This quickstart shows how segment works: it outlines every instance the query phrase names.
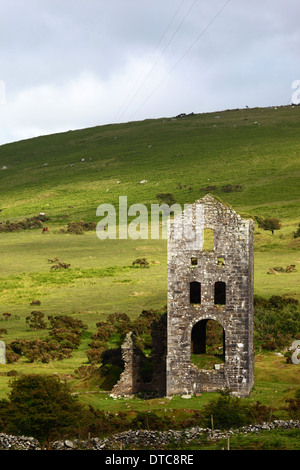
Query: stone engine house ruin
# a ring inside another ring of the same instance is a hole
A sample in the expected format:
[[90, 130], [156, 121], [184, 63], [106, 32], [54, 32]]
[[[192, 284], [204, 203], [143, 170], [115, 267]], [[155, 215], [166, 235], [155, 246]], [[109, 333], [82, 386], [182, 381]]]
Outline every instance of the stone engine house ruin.
[[[244, 220], [230, 208], [216, 200], [208, 194], [202, 199], [197, 201], [176, 217], [169, 225], [168, 248], [168, 301], [167, 324], [166, 387], [166, 395], [183, 394], [193, 394], [220, 389], [230, 389], [232, 394], [238, 396], [248, 396], [254, 384], [253, 310], [254, 224], [253, 220]], [[207, 325], [209, 321], [217, 322], [223, 332], [222, 353], [224, 362], [208, 370], [197, 367], [191, 360], [192, 355], [206, 354]]]
[[[128, 334], [122, 349], [125, 369], [112, 391], [116, 395], [129, 395], [147, 390], [159, 396], [190, 395], [204, 392], [229, 389], [232, 395], [243, 397], [249, 395], [254, 383], [253, 306], [254, 236], [254, 221], [244, 219], [228, 206], [223, 204], [208, 194], [188, 207], [168, 223], [168, 301], [167, 312], [152, 329], [152, 342], [153, 376], [151, 382], [143, 383], [140, 376], [140, 356], [132, 333]], [[215, 335], [218, 330], [218, 354], [211, 354], [212, 362], [209, 367], [196, 362], [195, 358], [207, 357], [208, 344]], [[221, 359], [216, 365], [216, 357]]]

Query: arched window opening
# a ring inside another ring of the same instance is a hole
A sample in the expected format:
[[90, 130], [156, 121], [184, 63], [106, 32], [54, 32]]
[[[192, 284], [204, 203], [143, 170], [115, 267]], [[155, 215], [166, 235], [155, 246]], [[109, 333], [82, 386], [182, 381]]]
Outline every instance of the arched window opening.
[[223, 367], [225, 359], [225, 332], [221, 324], [214, 320], [205, 319], [196, 323], [192, 329], [191, 336], [191, 362], [200, 369], [216, 369]]
[[215, 283], [214, 294], [214, 304], [217, 305], [225, 305], [226, 303], [226, 283], [220, 281]]
[[201, 304], [201, 283], [195, 281], [190, 283], [190, 303], [193, 304]]

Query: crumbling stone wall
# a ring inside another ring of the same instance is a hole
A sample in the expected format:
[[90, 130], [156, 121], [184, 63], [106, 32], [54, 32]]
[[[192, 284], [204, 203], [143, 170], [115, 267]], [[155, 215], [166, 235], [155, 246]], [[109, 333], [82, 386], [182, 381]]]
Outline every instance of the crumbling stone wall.
[[[254, 384], [253, 312], [253, 266], [254, 244], [254, 221], [243, 219], [229, 207], [219, 202], [210, 195], [206, 195], [203, 199], [198, 200], [170, 221], [168, 239], [168, 298], [166, 380], [166, 395], [183, 394], [193, 394], [220, 389], [229, 388], [234, 396], [248, 396]], [[193, 327], [203, 320], [214, 320], [220, 323], [224, 330], [225, 364], [218, 370], [201, 370], [191, 363], [192, 342], [191, 337]], [[204, 229], [212, 229], [214, 238], [212, 251], [203, 251]], [[217, 303], [214, 291], [216, 282], [225, 283], [226, 296], [223, 302]], [[190, 287], [191, 282], [199, 282], [200, 303], [191, 304]]]
[[153, 322], [151, 326], [152, 346], [151, 358], [153, 366], [153, 373], [150, 381], [143, 381], [142, 368], [145, 357], [143, 353], [138, 346], [136, 340], [136, 335], [132, 332], [128, 333], [122, 345], [122, 357], [124, 364], [124, 370], [121, 375], [119, 380], [112, 390], [112, 395], [117, 396], [130, 396], [135, 394], [144, 392], [153, 394], [155, 396], [165, 396], [166, 392], [166, 337], [167, 333], [166, 314], [163, 314], [160, 319]]
[[112, 394], [118, 396], [130, 396], [140, 392], [142, 388], [142, 381], [140, 373], [141, 353], [139, 349], [136, 344], [136, 340], [135, 336], [133, 332], [129, 332], [126, 337], [122, 345], [122, 357], [124, 364], [124, 370], [121, 375], [119, 380], [112, 390]]
[[150, 391], [156, 396], [162, 397], [166, 395], [166, 363], [167, 341], [167, 315], [165, 312], [158, 321], [153, 322], [151, 326], [152, 346], [152, 350], [151, 357], [153, 364], [153, 373], [152, 380], [150, 386]]

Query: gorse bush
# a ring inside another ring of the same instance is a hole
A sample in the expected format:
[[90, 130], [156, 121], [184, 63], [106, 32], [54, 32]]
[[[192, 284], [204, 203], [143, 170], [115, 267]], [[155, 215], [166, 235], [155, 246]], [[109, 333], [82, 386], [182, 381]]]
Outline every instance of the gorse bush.
[[294, 232], [293, 233], [293, 237], [296, 238], [300, 237], [300, 223], [299, 223], [296, 231]]
[[88, 222], [81, 221], [77, 222], [69, 222], [66, 229], [60, 229], [60, 233], [68, 233], [81, 234], [85, 232], [95, 230], [96, 228], [96, 223], [94, 222]]
[[216, 400], [210, 401], [205, 407], [203, 413], [203, 423], [205, 427], [211, 427], [213, 423], [214, 429], [224, 429], [237, 428], [251, 424], [257, 424], [268, 420], [271, 414], [271, 409], [268, 407], [263, 405], [259, 402], [251, 404], [245, 402], [240, 398], [230, 396], [230, 391], [220, 392], [220, 397]]
[[159, 319], [164, 312], [160, 310], [143, 310], [141, 314], [133, 322], [126, 313], [113, 313], [108, 315], [106, 323], [103, 321], [96, 323], [97, 329], [96, 333], [91, 336], [91, 341], [89, 344], [90, 349], [86, 353], [91, 364], [100, 363], [102, 362], [102, 356], [105, 350], [109, 348], [109, 344], [112, 340], [116, 345], [116, 349], [121, 347], [122, 344], [127, 333], [131, 331], [137, 336], [137, 343], [141, 350], [151, 350], [152, 345], [151, 332], [151, 327], [154, 321]]
[[163, 430], [171, 429], [174, 425], [174, 420], [173, 420], [167, 416], [161, 417], [157, 416], [154, 412], [138, 412], [136, 416], [132, 422], [132, 427], [135, 429], [158, 430], [162, 431]]
[[300, 313], [298, 301], [292, 298], [288, 298], [277, 296], [273, 296], [269, 299], [264, 299], [259, 297], [255, 297], [254, 304], [255, 309], [254, 322], [254, 336], [256, 346], [268, 350], [274, 350], [289, 346], [293, 340], [300, 339]]
[[0, 222], [0, 232], [17, 232], [32, 229], [42, 228], [43, 222], [44, 222], [50, 219], [49, 218], [45, 216], [39, 215], [41, 216], [37, 216], [29, 218], [14, 222], [12, 222], [8, 220], [4, 222]]
[[[15, 363], [23, 356], [30, 362], [35, 362], [48, 363], [54, 360], [62, 360], [71, 357], [73, 350], [79, 347], [83, 333], [88, 328], [81, 321], [70, 316], [47, 316], [51, 326], [49, 337], [42, 339], [16, 339], [7, 345], [7, 353], [6, 357], [8, 363]], [[27, 322], [35, 327], [37, 322], [43, 321], [43, 316], [37, 315], [27, 317]]]
[[175, 196], [171, 193], [158, 193], [156, 196], [160, 203], [166, 204], [170, 206], [176, 203], [176, 200]]
[[150, 265], [146, 258], [139, 258], [135, 260], [132, 264], [134, 266], [138, 266], [142, 268], [149, 268], [150, 266]]
[[35, 330], [41, 329], [45, 329], [47, 328], [47, 324], [44, 319], [44, 315], [45, 316], [42, 312], [38, 311], [32, 311], [31, 314], [26, 317], [26, 323], [28, 323], [30, 327], [31, 328]]
[[287, 410], [288, 413], [291, 418], [291, 419], [298, 420], [300, 419], [300, 389], [298, 389], [295, 394], [295, 397], [290, 399], [287, 399], [286, 402], [288, 403]]

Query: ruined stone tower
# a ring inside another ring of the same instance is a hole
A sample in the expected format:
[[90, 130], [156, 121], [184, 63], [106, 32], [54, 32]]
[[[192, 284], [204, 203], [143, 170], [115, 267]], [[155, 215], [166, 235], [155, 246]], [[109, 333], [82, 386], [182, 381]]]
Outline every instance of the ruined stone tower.
[[[168, 242], [168, 301], [166, 379], [166, 395], [193, 394], [221, 389], [230, 389], [234, 396], [248, 396], [254, 384], [253, 315], [253, 287], [254, 221], [245, 220], [229, 207], [216, 200], [211, 195], [207, 195], [179, 213], [169, 225]], [[203, 368], [193, 363], [192, 357], [206, 354], [207, 344], [207, 326], [214, 321], [223, 335], [222, 354], [223, 362]]]

